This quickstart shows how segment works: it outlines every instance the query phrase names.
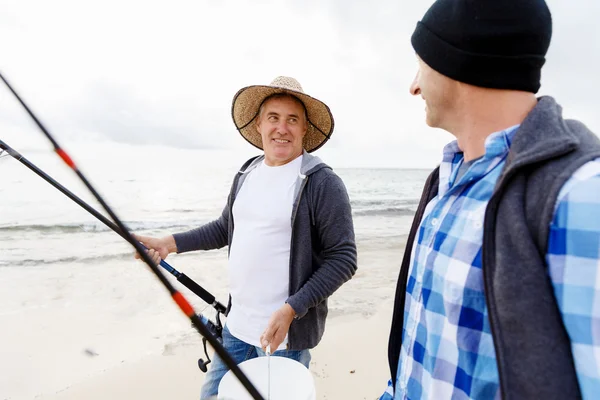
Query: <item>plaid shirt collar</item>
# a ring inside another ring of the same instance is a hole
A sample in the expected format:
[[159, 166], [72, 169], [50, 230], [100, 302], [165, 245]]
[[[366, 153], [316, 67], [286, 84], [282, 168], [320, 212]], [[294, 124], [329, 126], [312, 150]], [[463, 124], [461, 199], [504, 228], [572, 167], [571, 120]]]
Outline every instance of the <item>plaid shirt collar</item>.
[[452, 141], [443, 148], [443, 158], [439, 172], [439, 188], [438, 192], [440, 197], [442, 196], [452, 188], [466, 182], [480, 179], [504, 160], [509, 151], [512, 140], [520, 125], [514, 125], [504, 130], [496, 132], [488, 136], [485, 141], [485, 154], [478, 160], [473, 165], [465, 176], [463, 176], [460, 182], [454, 182], [459, 167], [462, 163], [464, 159], [464, 155], [456, 140]]

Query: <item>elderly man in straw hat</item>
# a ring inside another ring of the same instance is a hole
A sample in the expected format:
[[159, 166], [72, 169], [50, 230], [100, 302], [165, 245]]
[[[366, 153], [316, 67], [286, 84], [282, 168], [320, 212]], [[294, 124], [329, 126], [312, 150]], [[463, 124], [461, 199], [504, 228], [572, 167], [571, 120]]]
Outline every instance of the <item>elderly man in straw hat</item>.
[[[309, 367], [310, 350], [318, 344], [323, 334], [327, 312], [327, 300], [341, 285], [352, 277], [357, 268], [357, 254], [349, 198], [344, 184], [331, 168], [310, 153], [321, 147], [331, 136], [334, 124], [330, 110], [324, 103], [304, 93], [299, 83], [294, 78], [278, 77], [270, 85], [245, 87], [234, 96], [232, 107], [233, 120], [242, 137], [265, 153], [246, 162], [234, 178], [227, 204], [219, 218], [199, 228], [158, 239], [138, 237], [157, 261], [170, 253], [214, 249], [229, 245], [230, 308], [223, 334], [223, 344], [237, 362], [264, 355], [267, 345], [277, 355], [292, 358]], [[217, 395], [218, 384], [228, 369], [217, 355], [207, 375], [201, 398]]]

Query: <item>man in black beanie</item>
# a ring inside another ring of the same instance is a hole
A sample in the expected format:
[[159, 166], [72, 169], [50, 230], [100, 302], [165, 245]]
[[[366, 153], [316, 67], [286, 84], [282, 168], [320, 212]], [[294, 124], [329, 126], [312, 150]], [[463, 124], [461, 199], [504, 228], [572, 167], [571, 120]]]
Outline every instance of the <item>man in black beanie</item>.
[[382, 399], [543, 399], [600, 398], [600, 140], [580, 122], [563, 119], [561, 108], [552, 97], [536, 97], [552, 31], [551, 13], [543, 0], [437, 0], [414, 29], [412, 40], [420, 68], [409, 90], [425, 100], [427, 125], [448, 131], [457, 138], [444, 148], [442, 164], [429, 175], [407, 242], [398, 280], [388, 354], [392, 378]]

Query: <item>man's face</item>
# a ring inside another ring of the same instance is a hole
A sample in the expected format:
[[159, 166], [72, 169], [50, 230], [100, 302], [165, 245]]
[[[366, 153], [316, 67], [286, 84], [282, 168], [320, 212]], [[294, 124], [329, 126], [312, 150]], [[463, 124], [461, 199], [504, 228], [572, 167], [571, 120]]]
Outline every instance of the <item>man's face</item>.
[[278, 166], [286, 164], [301, 155], [303, 151], [303, 138], [307, 130], [307, 124], [304, 107], [299, 101], [289, 97], [268, 99], [263, 105], [262, 110], [259, 116], [256, 125], [257, 131], [261, 134], [266, 163], [270, 166]]
[[418, 58], [419, 69], [410, 87], [411, 94], [416, 95], [420, 95], [425, 100], [426, 106], [426, 123], [430, 126], [450, 130], [452, 125], [452, 119], [457, 97], [457, 82], [441, 74], [434, 70]]

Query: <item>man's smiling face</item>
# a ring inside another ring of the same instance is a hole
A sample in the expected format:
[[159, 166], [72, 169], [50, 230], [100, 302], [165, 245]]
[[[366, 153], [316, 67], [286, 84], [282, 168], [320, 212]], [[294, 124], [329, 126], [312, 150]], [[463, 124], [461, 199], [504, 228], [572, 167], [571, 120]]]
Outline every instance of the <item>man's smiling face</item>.
[[302, 103], [297, 99], [291, 96], [279, 97], [279, 96], [267, 100], [263, 104], [256, 123], [256, 128], [261, 135], [266, 164], [270, 166], [278, 166], [286, 164], [301, 155], [303, 151], [303, 139], [306, 133], [308, 127], [305, 109]]

